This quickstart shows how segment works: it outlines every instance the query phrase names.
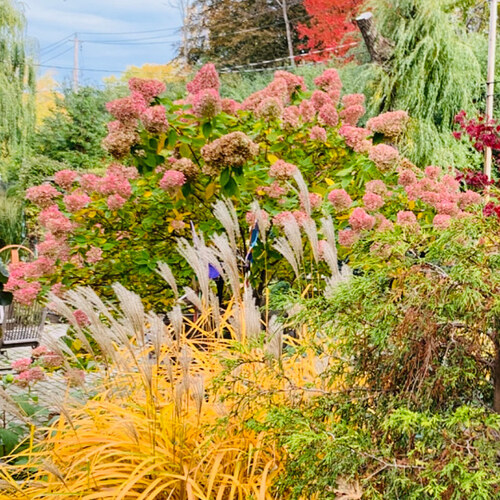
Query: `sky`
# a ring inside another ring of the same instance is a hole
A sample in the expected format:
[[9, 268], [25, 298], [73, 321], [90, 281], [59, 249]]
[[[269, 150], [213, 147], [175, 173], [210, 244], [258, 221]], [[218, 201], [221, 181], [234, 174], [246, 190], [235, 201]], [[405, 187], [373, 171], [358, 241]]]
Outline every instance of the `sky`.
[[175, 5], [176, 0], [23, 0], [28, 36], [34, 39], [38, 47], [39, 76], [49, 70], [60, 83], [69, 82], [72, 77], [72, 69], [61, 69], [56, 66], [72, 68], [74, 56], [74, 33], [78, 33], [78, 37], [81, 41], [79, 51], [80, 83], [98, 85], [104, 77], [118, 73], [131, 65], [139, 66], [145, 63], [166, 63], [175, 56], [180, 37], [181, 16]]

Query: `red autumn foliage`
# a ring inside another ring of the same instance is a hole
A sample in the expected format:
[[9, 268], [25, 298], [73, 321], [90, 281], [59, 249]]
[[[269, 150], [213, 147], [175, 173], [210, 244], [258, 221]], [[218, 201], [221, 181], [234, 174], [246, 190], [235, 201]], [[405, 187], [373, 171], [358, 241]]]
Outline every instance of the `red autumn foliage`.
[[[299, 24], [297, 28], [300, 37], [306, 39], [304, 47], [312, 51], [333, 48], [354, 42], [358, 39], [355, 35], [357, 28], [353, 21], [358, 8], [365, 0], [304, 0], [304, 6], [311, 19], [308, 25], [304, 24]], [[310, 55], [308, 59], [319, 61], [327, 59], [331, 56], [332, 51], [324, 51], [319, 53]], [[344, 55], [350, 47], [339, 47], [338, 53], [336, 50], [335, 55]]]

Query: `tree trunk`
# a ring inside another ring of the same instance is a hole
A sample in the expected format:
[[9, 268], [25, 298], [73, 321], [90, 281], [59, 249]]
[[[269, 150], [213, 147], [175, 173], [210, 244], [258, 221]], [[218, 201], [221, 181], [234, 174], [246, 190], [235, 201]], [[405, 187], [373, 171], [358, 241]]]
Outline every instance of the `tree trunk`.
[[371, 12], [366, 12], [356, 18], [356, 23], [362, 35], [372, 61], [379, 64], [384, 65], [391, 57], [393, 50], [393, 45], [390, 41], [379, 34], [374, 22], [373, 15]]

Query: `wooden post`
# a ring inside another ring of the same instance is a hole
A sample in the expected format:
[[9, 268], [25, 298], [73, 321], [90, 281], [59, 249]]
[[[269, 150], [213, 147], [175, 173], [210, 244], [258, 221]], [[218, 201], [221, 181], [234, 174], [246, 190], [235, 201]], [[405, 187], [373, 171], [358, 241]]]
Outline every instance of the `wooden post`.
[[362, 35], [372, 61], [379, 64], [385, 64], [391, 57], [393, 50], [393, 45], [390, 41], [379, 34], [373, 19], [373, 14], [370, 12], [366, 12], [357, 17], [355, 21]]
[[[495, 66], [496, 44], [497, 16], [498, 0], [490, 0], [490, 13], [489, 36], [488, 59], [487, 84], [486, 103], [486, 122], [490, 122], [493, 118], [494, 80], [495, 80]], [[485, 153], [484, 173], [491, 181], [492, 171], [492, 150], [488, 146]]]

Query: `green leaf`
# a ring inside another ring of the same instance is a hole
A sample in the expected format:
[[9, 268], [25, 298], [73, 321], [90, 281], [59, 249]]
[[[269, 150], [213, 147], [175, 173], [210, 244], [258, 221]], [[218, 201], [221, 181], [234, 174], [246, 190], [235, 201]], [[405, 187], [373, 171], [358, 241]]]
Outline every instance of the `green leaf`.
[[231, 177], [228, 182], [224, 185], [222, 190], [225, 195], [229, 196], [233, 196], [238, 194], [239, 190], [238, 191], [238, 186], [235, 180]]
[[203, 134], [207, 139], [211, 134], [212, 130], [212, 126], [210, 122], [207, 122], [203, 124], [202, 129]]
[[20, 440], [20, 435], [8, 429], [4, 428], [0, 428], [0, 440], [5, 448], [5, 455], [10, 454], [15, 447], [16, 447]]
[[176, 144], [178, 136], [176, 131], [174, 130], [176, 129], [170, 129], [167, 142], [169, 147], [173, 147]]
[[226, 186], [230, 180], [231, 178], [231, 172], [229, 168], [226, 168], [221, 172], [220, 177], [220, 183], [222, 187]]

